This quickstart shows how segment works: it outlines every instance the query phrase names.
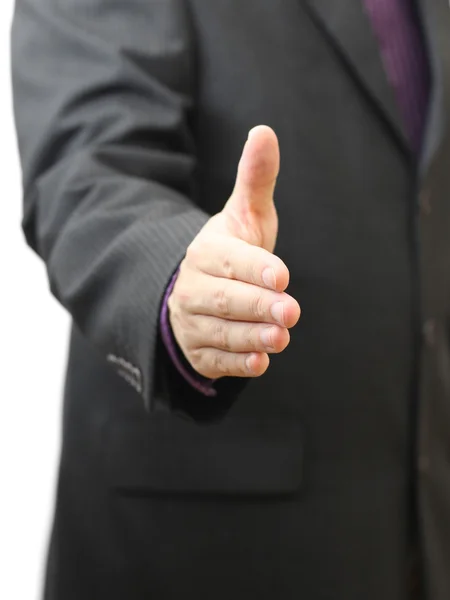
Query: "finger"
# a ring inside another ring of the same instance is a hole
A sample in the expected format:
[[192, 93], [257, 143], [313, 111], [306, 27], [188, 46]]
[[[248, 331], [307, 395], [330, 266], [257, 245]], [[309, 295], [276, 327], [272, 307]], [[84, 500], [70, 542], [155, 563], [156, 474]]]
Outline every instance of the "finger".
[[235, 353], [223, 351], [212, 348], [204, 348], [196, 352], [191, 353], [190, 357], [191, 363], [194, 368], [199, 374], [212, 379], [217, 379], [223, 377], [247, 377], [251, 378], [258, 377], [265, 373], [270, 363], [268, 355], [264, 353]]
[[289, 270], [281, 259], [264, 249], [250, 244], [240, 239], [216, 234], [215, 236], [205, 237], [189, 247], [186, 256], [186, 263], [207, 274], [223, 278], [237, 280], [281, 292], [285, 290], [289, 283]]
[[228, 207], [246, 209], [262, 217], [273, 208], [273, 196], [280, 165], [280, 156], [278, 140], [274, 131], [269, 127], [261, 125], [250, 130], [248, 139], [246, 143], [240, 160], [234, 189], [230, 199], [227, 203]]
[[186, 325], [189, 330], [189, 343], [194, 349], [209, 347], [234, 353], [251, 352], [280, 353], [289, 345], [290, 338], [289, 331], [285, 328], [275, 325], [264, 325], [253, 323], [230, 321], [214, 317], [200, 316], [191, 316], [192, 322], [195, 318], [195, 326]]
[[284, 292], [279, 293], [243, 282], [213, 277], [199, 273], [196, 279], [195, 292], [187, 288], [185, 284], [174, 289], [178, 296], [177, 300], [183, 310], [193, 314], [207, 315], [235, 321], [244, 321], [276, 324], [289, 328], [296, 324], [300, 316], [300, 306], [296, 300]]

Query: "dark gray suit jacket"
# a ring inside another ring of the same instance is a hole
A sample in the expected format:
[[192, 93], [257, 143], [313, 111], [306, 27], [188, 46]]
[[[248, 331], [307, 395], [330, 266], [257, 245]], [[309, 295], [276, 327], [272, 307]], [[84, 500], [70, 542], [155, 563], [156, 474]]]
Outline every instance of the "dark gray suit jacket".
[[[420, 5], [433, 70], [433, 91], [425, 147], [419, 163], [412, 157], [370, 27], [357, 0], [18, 0], [12, 34], [13, 75], [17, 126], [24, 176], [24, 230], [29, 244], [46, 262], [51, 289], [74, 319], [65, 393], [62, 456], [46, 581], [45, 600], [176, 600], [180, 599], [399, 600], [409, 598], [409, 560], [415, 546], [428, 600], [450, 599], [450, 94], [450, 11], [447, 0], [421, 0]], [[238, 159], [249, 128], [260, 123], [272, 125], [279, 137], [283, 162], [276, 193], [281, 228], [276, 252], [291, 269], [289, 293], [298, 299], [304, 312], [290, 345], [260, 380], [222, 380], [218, 399], [204, 398], [189, 388], [168, 361], [159, 339], [158, 316], [164, 290], [188, 245], [210, 215], [220, 210], [232, 190]], [[42, 390], [33, 401], [46, 402]]]

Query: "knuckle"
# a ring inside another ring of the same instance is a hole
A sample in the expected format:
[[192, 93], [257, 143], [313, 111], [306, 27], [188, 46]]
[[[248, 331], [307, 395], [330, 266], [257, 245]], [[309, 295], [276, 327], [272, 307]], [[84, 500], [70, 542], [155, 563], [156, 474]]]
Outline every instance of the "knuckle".
[[258, 273], [258, 269], [256, 268], [254, 264], [251, 263], [247, 265], [246, 272], [247, 276], [247, 280], [253, 284], [259, 285], [261, 279]]
[[167, 304], [168, 312], [168, 316], [171, 324], [174, 328], [179, 325], [184, 321], [185, 313], [183, 308], [180, 304], [177, 295], [172, 293], [168, 299]]
[[228, 350], [230, 349], [229, 334], [228, 329], [224, 323], [216, 323], [213, 325], [212, 336], [212, 340], [214, 345], [223, 349]]
[[235, 373], [238, 375], [243, 376], [247, 375], [247, 369], [244, 362], [247, 355], [245, 356], [237, 354], [235, 356]]
[[257, 319], [263, 319], [266, 315], [265, 304], [264, 299], [264, 295], [260, 293], [256, 295], [251, 299], [250, 307], [250, 311], [252, 315]]
[[199, 262], [205, 251], [204, 246], [201, 239], [197, 236], [189, 245], [186, 251], [185, 258], [182, 263], [182, 266], [187, 263], [195, 265]]
[[230, 316], [231, 309], [230, 306], [230, 301], [228, 295], [226, 291], [222, 286], [213, 292], [213, 296], [214, 304], [218, 314], [226, 318]]
[[168, 306], [170, 310], [176, 311], [177, 309], [186, 310], [190, 306], [192, 297], [192, 293], [189, 286], [184, 282], [190, 279], [184, 271], [182, 266], [180, 266], [180, 273], [175, 283], [173, 290], [169, 297], [168, 302]]
[[175, 313], [178, 311], [185, 311], [189, 307], [190, 303], [190, 295], [189, 291], [184, 289], [180, 286], [174, 290], [169, 300], [172, 304], [168, 304], [170, 310]]
[[194, 348], [189, 351], [189, 361], [192, 366], [197, 370], [201, 367], [202, 363], [203, 353], [201, 349], [199, 348]]
[[192, 317], [189, 317], [189, 314], [184, 314], [178, 317], [178, 332], [177, 330], [178, 337], [186, 351], [190, 353], [196, 349], [202, 347], [198, 343], [198, 331], [192, 322]]
[[226, 362], [224, 355], [221, 353], [216, 352], [213, 356], [213, 361], [212, 359], [214, 369], [221, 374], [225, 376], [231, 374], [231, 370], [229, 366]]
[[229, 279], [236, 279], [236, 270], [229, 257], [225, 257], [223, 260], [222, 269], [225, 277]]
[[244, 336], [246, 347], [251, 348], [256, 348], [259, 344], [259, 329], [255, 326], [251, 326], [246, 329]]

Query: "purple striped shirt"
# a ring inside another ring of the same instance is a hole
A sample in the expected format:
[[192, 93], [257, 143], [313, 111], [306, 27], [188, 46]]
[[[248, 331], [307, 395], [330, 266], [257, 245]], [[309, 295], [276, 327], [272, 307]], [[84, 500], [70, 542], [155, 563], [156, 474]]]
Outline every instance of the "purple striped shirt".
[[[378, 41], [382, 58], [388, 79], [394, 90], [411, 146], [416, 154], [420, 151], [423, 135], [430, 88], [430, 75], [422, 36], [412, 0], [364, 0], [365, 7], [372, 24], [374, 33]], [[163, 300], [160, 322], [161, 333], [164, 344], [176, 368], [191, 386], [206, 396], [215, 396], [216, 392], [213, 387], [214, 381], [200, 377], [184, 360], [174, 338], [169, 321], [167, 303], [177, 277], [178, 270], [170, 282]]]

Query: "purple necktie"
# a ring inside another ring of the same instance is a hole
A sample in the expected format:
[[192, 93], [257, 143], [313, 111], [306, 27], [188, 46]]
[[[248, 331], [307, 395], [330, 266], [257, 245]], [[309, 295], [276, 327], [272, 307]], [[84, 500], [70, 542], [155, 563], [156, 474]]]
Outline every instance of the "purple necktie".
[[430, 87], [430, 76], [424, 44], [418, 20], [415, 13], [414, 0], [364, 0], [367, 12], [371, 20], [373, 29], [379, 45], [387, 77], [394, 90], [408, 136], [412, 147], [415, 153], [419, 152], [422, 144]]

